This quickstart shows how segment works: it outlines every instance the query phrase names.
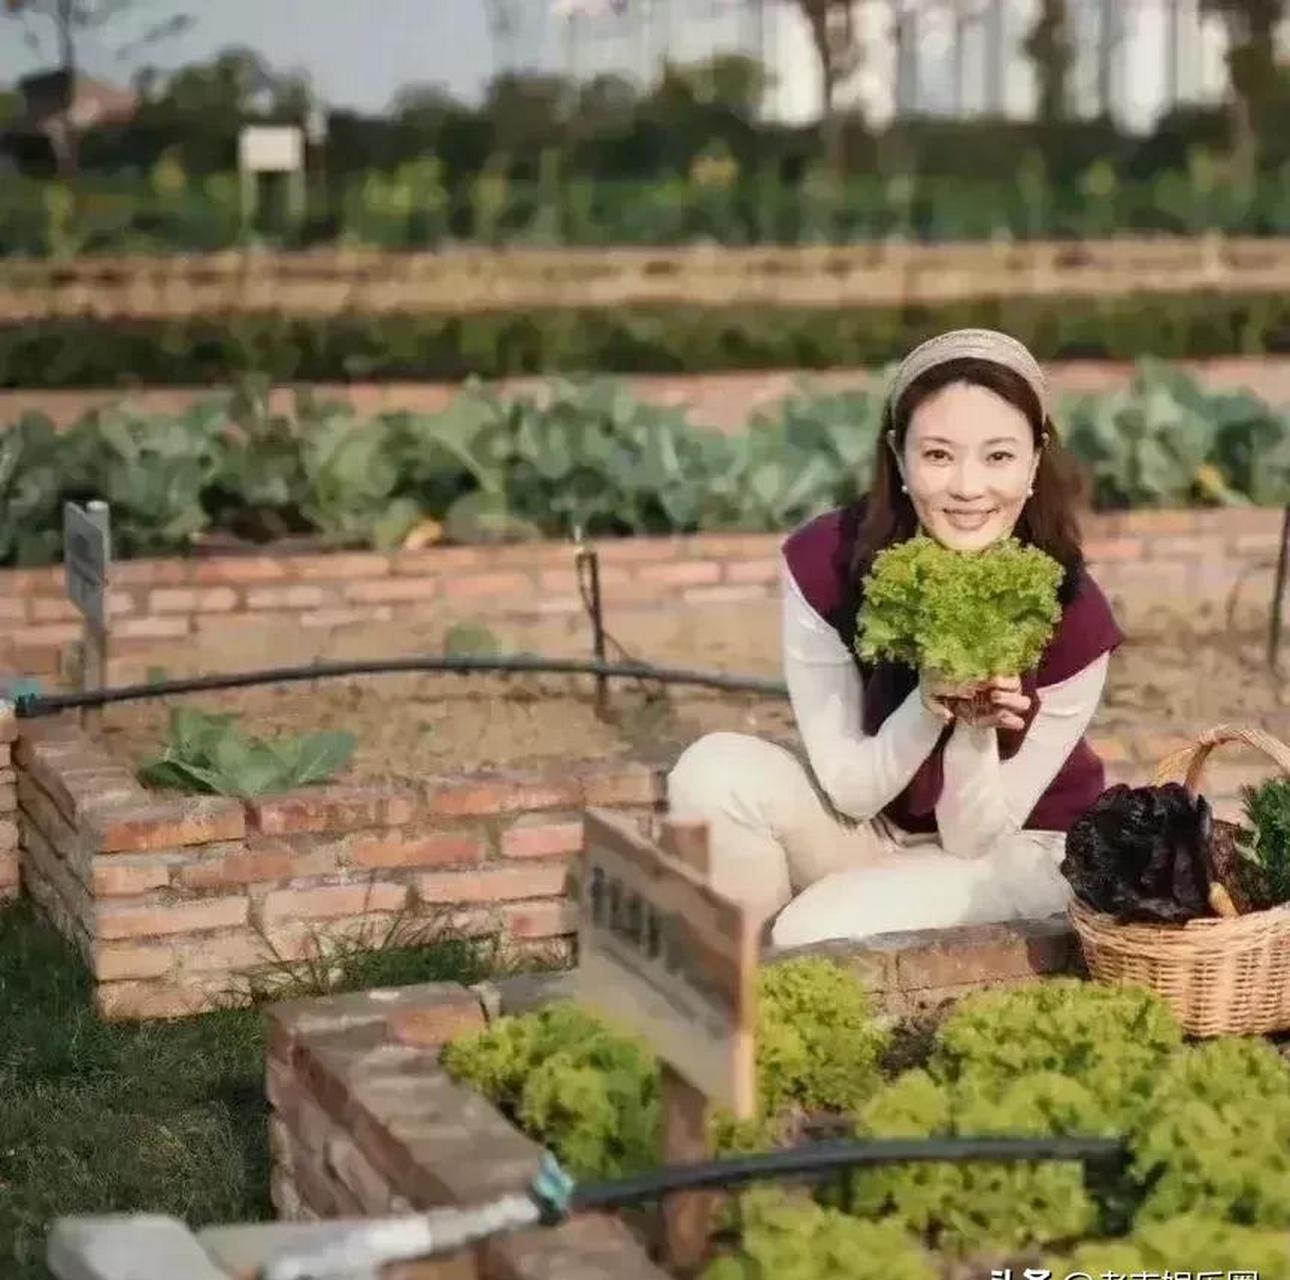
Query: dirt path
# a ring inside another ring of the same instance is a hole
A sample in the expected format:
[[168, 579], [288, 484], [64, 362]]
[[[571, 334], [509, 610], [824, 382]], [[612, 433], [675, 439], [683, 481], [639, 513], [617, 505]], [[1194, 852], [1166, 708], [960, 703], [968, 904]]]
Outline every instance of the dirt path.
[[[733, 432], [742, 430], [757, 411], [771, 410], [805, 381], [824, 392], [866, 387], [875, 375], [870, 369], [841, 369], [806, 373], [795, 370], [740, 372], [702, 375], [625, 377], [619, 380], [643, 401], [686, 408], [694, 422]], [[458, 383], [386, 383], [317, 384], [310, 387], [320, 398], [349, 404], [360, 418], [394, 411], [439, 412], [462, 390]], [[1290, 404], [1290, 357], [1238, 357], [1178, 363], [1214, 390], [1247, 389], [1273, 404]], [[115, 388], [72, 390], [0, 390], [0, 428], [30, 411], [46, 414], [58, 427], [65, 427], [93, 409], [118, 402], [125, 393]], [[1046, 366], [1058, 394], [1105, 391], [1124, 387], [1133, 374], [1132, 364], [1106, 361], [1067, 361]], [[130, 403], [147, 413], [179, 413], [190, 404], [211, 398], [212, 388], [144, 388], [130, 393]], [[536, 394], [549, 380], [528, 378], [494, 384], [502, 393]], [[271, 394], [271, 408], [280, 414], [292, 412], [295, 390], [283, 385]]]
[[[395, 675], [337, 679], [182, 697], [173, 703], [239, 713], [246, 728], [260, 736], [332, 728], [352, 729], [359, 741], [349, 778], [418, 780], [442, 772], [672, 753], [704, 732], [723, 729], [780, 737], [793, 733], [790, 709], [784, 700], [679, 688], [645, 690], [625, 682], [612, 685], [612, 721], [596, 717], [591, 679], [550, 676]], [[1131, 640], [1113, 657], [1105, 698], [1092, 728], [1099, 740], [1125, 747], [1139, 773], [1204, 728], [1223, 722], [1260, 726], [1290, 742], [1290, 682], [1273, 677], [1265, 668], [1262, 637], [1174, 636]], [[773, 677], [780, 675], [777, 618], [764, 606], [745, 605], [678, 617], [664, 614], [638, 623], [622, 639], [635, 658], [662, 664]], [[247, 635], [232, 644], [139, 655], [120, 679], [183, 675], [312, 661], [444, 652], [443, 632], [428, 628], [393, 631], [387, 626], [337, 635], [321, 651], [315, 638], [284, 632]], [[162, 747], [169, 710], [163, 701], [109, 706], [104, 733], [115, 752], [137, 763]], [[586, 640], [578, 624], [556, 620], [538, 627], [497, 628], [496, 637], [502, 652], [568, 656], [586, 655]], [[1239, 780], [1265, 775], [1271, 766], [1255, 753], [1227, 747], [1213, 756], [1207, 784], [1215, 794], [1230, 794]]]

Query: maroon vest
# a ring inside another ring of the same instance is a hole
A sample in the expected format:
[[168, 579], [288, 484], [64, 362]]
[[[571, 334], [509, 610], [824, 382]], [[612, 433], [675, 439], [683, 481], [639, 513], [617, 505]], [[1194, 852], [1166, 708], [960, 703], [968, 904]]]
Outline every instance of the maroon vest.
[[[858, 584], [852, 584], [850, 567], [863, 503], [825, 513], [796, 529], [783, 544], [788, 567], [806, 600], [836, 631], [859, 667], [864, 687], [863, 721], [865, 733], [872, 735], [917, 686], [917, 672], [904, 664], [890, 661], [862, 662], [854, 649], [860, 596]], [[1088, 574], [1081, 569], [1071, 600], [1064, 604], [1061, 619], [1034, 669], [1021, 675], [1022, 690], [1032, 698], [1022, 730], [997, 730], [1000, 758], [1014, 757], [1037, 711], [1036, 689], [1070, 678], [1103, 653], [1116, 648], [1124, 638], [1100, 589]], [[1101, 760], [1082, 737], [1022, 825], [1034, 830], [1066, 831], [1106, 788]], [[899, 827], [910, 832], [936, 832], [935, 809], [943, 783], [943, 750], [953, 728], [950, 724], [906, 788], [882, 812]]]

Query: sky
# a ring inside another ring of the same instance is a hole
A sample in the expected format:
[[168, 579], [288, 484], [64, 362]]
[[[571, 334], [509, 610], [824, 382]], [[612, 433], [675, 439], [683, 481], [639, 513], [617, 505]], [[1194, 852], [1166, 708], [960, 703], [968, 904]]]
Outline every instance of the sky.
[[[215, 0], [136, 0], [135, 14], [118, 20], [105, 38], [85, 37], [81, 61], [87, 71], [126, 84], [139, 65], [149, 62], [164, 69], [203, 59], [232, 43], [251, 46], [277, 69], [307, 68], [318, 93], [333, 106], [382, 111], [400, 86], [411, 83], [439, 83], [467, 101], [477, 101], [495, 62], [485, 0]], [[24, 42], [22, 23], [0, 17], [0, 85], [51, 63], [52, 42], [44, 40], [45, 57], [34, 54]], [[189, 32], [125, 61], [116, 56], [115, 47], [143, 27], [144, 23], [185, 11], [197, 19]], [[547, 51], [534, 47], [531, 31], [527, 43], [528, 61], [542, 62]], [[32, 18], [29, 29], [45, 34], [50, 24]]]

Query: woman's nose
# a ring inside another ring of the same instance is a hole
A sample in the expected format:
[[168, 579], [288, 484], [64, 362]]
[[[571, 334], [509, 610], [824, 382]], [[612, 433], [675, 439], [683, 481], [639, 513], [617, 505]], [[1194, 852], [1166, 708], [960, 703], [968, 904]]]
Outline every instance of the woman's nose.
[[956, 465], [951, 476], [951, 489], [956, 497], [973, 497], [984, 491], [983, 473], [978, 463], [971, 459], [962, 459]]

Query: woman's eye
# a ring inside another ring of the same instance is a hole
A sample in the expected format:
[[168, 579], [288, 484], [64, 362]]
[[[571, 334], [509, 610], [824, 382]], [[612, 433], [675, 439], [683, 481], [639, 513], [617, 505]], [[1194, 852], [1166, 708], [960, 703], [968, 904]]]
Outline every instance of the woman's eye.
[[1010, 461], [1013, 459], [1013, 455], [1009, 452], [1005, 451], [996, 451], [991, 456], [992, 459], [1002, 462]]
[[929, 460], [937, 461], [949, 457], [945, 450], [934, 449], [925, 452], [924, 457]]

